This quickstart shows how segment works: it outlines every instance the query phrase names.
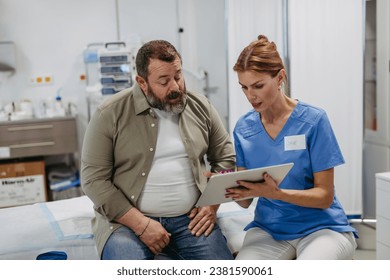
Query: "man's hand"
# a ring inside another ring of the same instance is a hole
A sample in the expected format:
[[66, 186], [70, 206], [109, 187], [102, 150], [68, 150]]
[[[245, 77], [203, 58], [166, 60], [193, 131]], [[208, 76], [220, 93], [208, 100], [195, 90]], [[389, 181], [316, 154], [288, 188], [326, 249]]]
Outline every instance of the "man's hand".
[[151, 250], [153, 254], [158, 255], [169, 244], [170, 240], [170, 235], [160, 223], [143, 215], [139, 210], [133, 207], [128, 211], [124, 215], [117, 219], [118, 222], [128, 227], [133, 230], [140, 240]]
[[216, 222], [216, 213], [219, 207], [219, 205], [212, 205], [214, 206], [201, 207], [192, 209], [188, 217], [192, 220], [191, 221], [189, 225], [189, 229], [193, 235], [197, 236], [198, 237], [202, 235], [208, 236], [212, 231]]
[[149, 223], [148, 223], [146, 228], [141, 236], [139, 236], [140, 240], [156, 255], [157, 255], [162, 252], [163, 249], [169, 244], [170, 240], [170, 235], [160, 223], [152, 219], [151, 218]]

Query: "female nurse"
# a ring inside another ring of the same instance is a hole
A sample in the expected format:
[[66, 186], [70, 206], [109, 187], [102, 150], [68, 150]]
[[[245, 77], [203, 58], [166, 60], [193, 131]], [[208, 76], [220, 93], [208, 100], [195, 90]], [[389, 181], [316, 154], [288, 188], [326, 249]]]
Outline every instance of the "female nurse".
[[[282, 182], [276, 182], [268, 174], [264, 174], [265, 183], [237, 182], [245, 188], [232, 188], [227, 190], [226, 196], [236, 200], [251, 196], [258, 198], [253, 221], [245, 228], [246, 234], [242, 247], [237, 255], [237, 259], [333, 259], [352, 259], [356, 248], [356, 231], [349, 223], [343, 208], [335, 195], [334, 178], [334, 168], [344, 163], [343, 157], [326, 113], [323, 109], [311, 105], [299, 100], [292, 99], [285, 94], [287, 76], [284, 66], [275, 44], [261, 34], [256, 40], [243, 49], [233, 69], [237, 73], [239, 82], [246, 97], [253, 109], [239, 119], [234, 130], [234, 137], [238, 170], [249, 169], [293, 162], [294, 166]], [[252, 203], [251, 199], [236, 201], [243, 207], [247, 207]]]

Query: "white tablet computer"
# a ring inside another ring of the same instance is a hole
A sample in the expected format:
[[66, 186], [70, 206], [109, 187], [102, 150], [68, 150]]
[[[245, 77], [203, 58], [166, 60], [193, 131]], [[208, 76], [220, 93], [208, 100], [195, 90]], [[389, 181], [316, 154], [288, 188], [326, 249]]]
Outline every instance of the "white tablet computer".
[[196, 207], [199, 207], [224, 203], [234, 201], [230, 198], [225, 198], [226, 189], [232, 187], [237, 187], [238, 185], [236, 182], [239, 180], [251, 181], [258, 182], [263, 180], [263, 175], [266, 171], [274, 180], [276, 180], [279, 185], [293, 166], [293, 163], [288, 163], [286, 164], [276, 165], [253, 169], [244, 170], [235, 172], [220, 174], [213, 175], [209, 180], [205, 189], [196, 204]]

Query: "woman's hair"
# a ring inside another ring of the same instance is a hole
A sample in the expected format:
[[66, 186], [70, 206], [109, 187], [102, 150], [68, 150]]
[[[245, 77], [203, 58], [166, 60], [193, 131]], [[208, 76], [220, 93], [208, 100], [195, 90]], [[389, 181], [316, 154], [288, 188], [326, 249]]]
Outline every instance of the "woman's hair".
[[177, 58], [181, 59], [181, 55], [177, 51], [175, 47], [170, 43], [164, 40], [154, 40], [144, 44], [138, 51], [136, 57], [136, 66], [137, 74], [147, 81], [148, 75], [148, 68], [150, 63], [150, 59], [158, 59], [167, 62], [173, 62]]
[[285, 68], [276, 46], [274, 42], [269, 42], [267, 37], [263, 35], [259, 35], [257, 40], [252, 42], [246, 47], [243, 50], [239, 56], [236, 63], [233, 68], [234, 71], [254, 71], [258, 72], [267, 73], [274, 77], [278, 74], [280, 70]]

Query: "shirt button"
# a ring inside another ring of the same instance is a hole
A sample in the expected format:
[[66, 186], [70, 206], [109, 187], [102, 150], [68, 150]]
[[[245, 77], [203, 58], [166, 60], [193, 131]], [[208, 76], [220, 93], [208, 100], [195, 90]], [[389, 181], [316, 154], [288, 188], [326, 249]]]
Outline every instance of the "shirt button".
[[154, 149], [152, 148], [148, 149], [152, 152]]
[[145, 176], [147, 174], [144, 172], [140, 175]]
[[156, 125], [153, 123], [152, 122], [151, 127], [154, 127]]
[[110, 226], [110, 230], [113, 230], [114, 227], [112, 226]]
[[135, 196], [133, 195], [132, 194], [131, 199], [134, 200]]

